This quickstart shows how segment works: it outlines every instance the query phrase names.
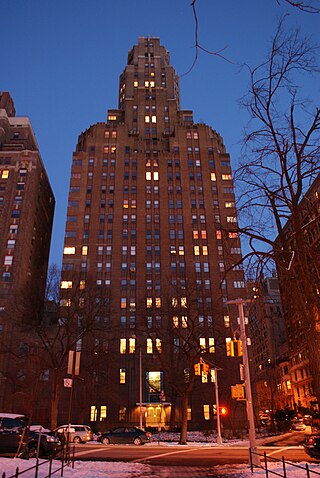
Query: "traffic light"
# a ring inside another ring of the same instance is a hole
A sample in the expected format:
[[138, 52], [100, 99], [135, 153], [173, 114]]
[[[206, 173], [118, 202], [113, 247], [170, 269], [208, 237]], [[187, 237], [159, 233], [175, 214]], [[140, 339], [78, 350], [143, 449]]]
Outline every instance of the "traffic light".
[[210, 367], [209, 364], [208, 364], [204, 362], [202, 365], [202, 369], [203, 373], [207, 375], [209, 372]]
[[234, 344], [232, 339], [228, 337], [227, 339], [226, 337], [226, 352], [227, 356], [234, 356]]
[[242, 356], [243, 355], [242, 340], [238, 340], [238, 356]]
[[201, 365], [200, 363], [196, 363], [195, 365], [194, 363], [194, 371], [195, 375], [201, 375]]
[[228, 413], [228, 408], [224, 406], [220, 406], [222, 407], [219, 407], [219, 411], [221, 416], [226, 416]]

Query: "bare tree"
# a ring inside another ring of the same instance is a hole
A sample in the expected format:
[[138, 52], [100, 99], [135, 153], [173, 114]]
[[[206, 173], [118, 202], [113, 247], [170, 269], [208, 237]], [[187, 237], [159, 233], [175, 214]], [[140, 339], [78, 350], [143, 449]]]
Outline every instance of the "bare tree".
[[[199, 25], [197, 9], [197, 0], [192, 0], [190, 4], [192, 10], [194, 22], [194, 50], [195, 48], [194, 58], [192, 63], [188, 70], [181, 75], [181, 77], [185, 76], [191, 72], [196, 64], [201, 51], [207, 54], [215, 56], [228, 62], [233, 63], [224, 53], [228, 46], [225, 46], [216, 50], [209, 49], [205, 47], [200, 43], [199, 36]], [[320, 0], [307, 0], [303, 1], [285, 0], [275, 0], [278, 5], [287, 4], [294, 8], [303, 12], [308, 13], [316, 14], [320, 13]]]
[[[181, 430], [179, 444], [187, 444], [188, 405], [191, 392], [195, 391], [199, 392], [199, 384], [195, 379], [195, 365], [201, 360], [208, 360], [211, 364], [215, 363], [217, 347], [223, 349], [225, 355], [225, 332], [219, 329], [219, 309], [219, 304], [212, 304], [212, 309], [208, 310], [202, 309], [198, 302], [199, 291], [196, 287], [195, 280], [189, 279], [186, 287], [181, 289], [176, 286], [168, 286], [167, 290], [162, 293], [161, 309], [157, 309], [162, 318], [161, 327], [156, 322], [153, 328], [146, 323], [144, 328], [147, 332], [153, 354], [157, 359], [164, 374], [166, 387], [165, 394], [169, 397], [171, 404], [171, 415], [170, 422], [171, 429], [176, 423], [177, 408], [179, 403]], [[143, 316], [148, 317], [153, 310], [148, 308], [143, 311]], [[210, 383], [210, 376], [206, 378]], [[216, 316], [210, 315], [215, 312]]]
[[309, 233], [319, 220], [319, 212], [316, 205], [305, 196], [307, 190], [320, 173], [320, 108], [316, 101], [304, 99], [298, 82], [307, 75], [318, 75], [319, 71], [316, 60], [317, 48], [308, 37], [303, 37], [298, 30], [286, 32], [284, 27], [285, 19], [281, 19], [271, 46], [270, 52], [265, 62], [254, 68], [247, 66], [250, 77], [249, 91], [243, 101], [250, 117], [250, 122], [245, 133], [243, 158], [236, 175], [242, 193], [239, 199], [239, 213], [245, 226], [241, 228], [241, 232], [249, 241], [250, 250], [245, 259], [257, 261], [260, 271], [271, 258], [276, 264], [283, 284], [285, 279], [287, 285], [281, 289], [286, 296], [286, 303], [287, 314], [294, 314], [298, 317], [310, 349], [310, 365], [315, 381], [315, 390], [320, 402], [320, 385], [318, 377], [319, 365], [318, 351], [319, 344], [320, 300], [318, 292], [320, 285], [320, 277], [317, 265], [320, 250], [310, 246]]

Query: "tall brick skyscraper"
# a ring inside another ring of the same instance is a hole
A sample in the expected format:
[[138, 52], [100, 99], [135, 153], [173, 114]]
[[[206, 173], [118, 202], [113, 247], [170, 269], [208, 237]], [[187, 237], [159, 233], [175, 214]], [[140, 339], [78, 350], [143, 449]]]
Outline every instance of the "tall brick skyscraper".
[[118, 109], [108, 109], [108, 122], [93, 125], [80, 135], [72, 163], [61, 288], [61, 317], [69, 324], [71, 316], [77, 316], [79, 331], [78, 350], [82, 351], [80, 374], [85, 380], [76, 384], [77, 391], [74, 408], [93, 421], [107, 420], [109, 425], [122, 422], [139, 424], [140, 407], [143, 413], [143, 426], [167, 426], [181, 423], [181, 407], [188, 384], [194, 382], [188, 399], [188, 416], [191, 427], [213, 427], [214, 388], [209, 375], [194, 376], [194, 364], [203, 359], [222, 368], [220, 390], [222, 403], [243, 413], [242, 403], [233, 408], [230, 386], [239, 382], [239, 358], [229, 355], [237, 352], [238, 342], [231, 342], [237, 335], [226, 301], [244, 294], [243, 271], [237, 266], [230, 270], [241, 258], [230, 161], [221, 136], [205, 124], [194, 124], [192, 110], [180, 110], [179, 79], [170, 63], [169, 54], [157, 38], [141, 38], [128, 55], [127, 65], [120, 77]]
[[[0, 92], [0, 262], [0, 405], [4, 410], [3, 395], [6, 388], [9, 404], [16, 402], [14, 391], [19, 392], [19, 386], [28, 383], [25, 367], [29, 359], [24, 358], [24, 364], [21, 365], [20, 380], [17, 376], [19, 370], [15, 369], [14, 358], [25, 357], [27, 347], [25, 343], [23, 354], [19, 348], [19, 343], [13, 343], [12, 331], [17, 332], [18, 324], [23, 324], [32, 328], [32, 324], [39, 323], [42, 314], [46, 282], [55, 201], [29, 118], [16, 116], [13, 100], [8, 92]], [[22, 337], [20, 343], [26, 342], [26, 337]]]

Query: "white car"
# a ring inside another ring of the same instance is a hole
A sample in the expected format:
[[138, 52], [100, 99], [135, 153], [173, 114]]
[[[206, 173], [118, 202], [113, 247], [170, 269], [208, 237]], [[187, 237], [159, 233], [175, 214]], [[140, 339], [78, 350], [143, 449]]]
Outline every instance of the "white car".
[[54, 432], [57, 435], [64, 438], [64, 440], [67, 440], [68, 432], [69, 427], [69, 442], [78, 443], [85, 443], [89, 441], [93, 440], [93, 431], [89, 426], [85, 425], [77, 425], [71, 424], [69, 425], [63, 425], [55, 429]]
[[296, 419], [298, 420], [293, 420], [291, 423], [291, 429], [295, 431], [305, 431], [306, 427], [306, 425], [304, 424], [302, 419]]

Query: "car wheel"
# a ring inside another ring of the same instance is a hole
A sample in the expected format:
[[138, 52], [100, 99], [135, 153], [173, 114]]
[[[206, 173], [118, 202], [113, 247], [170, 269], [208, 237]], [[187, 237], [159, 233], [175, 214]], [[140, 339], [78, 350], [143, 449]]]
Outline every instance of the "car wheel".
[[105, 445], [109, 445], [110, 443], [110, 439], [108, 437], [104, 437], [102, 440], [102, 443]]
[[31, 458], [36, 458], [37, 456], [37, 447], [35, 445], [31, 445], [28, 450], [28, 457]]
[[143, 444], [142, 443], [141, 438], [137, 437], [135, 437], [133, 441], [134, 445], [138, 446]]
[[75, 436], [73, 440], [73, 443], [79, 444], [83, 442], [82, 441], [80, 437], [79, 436]]

